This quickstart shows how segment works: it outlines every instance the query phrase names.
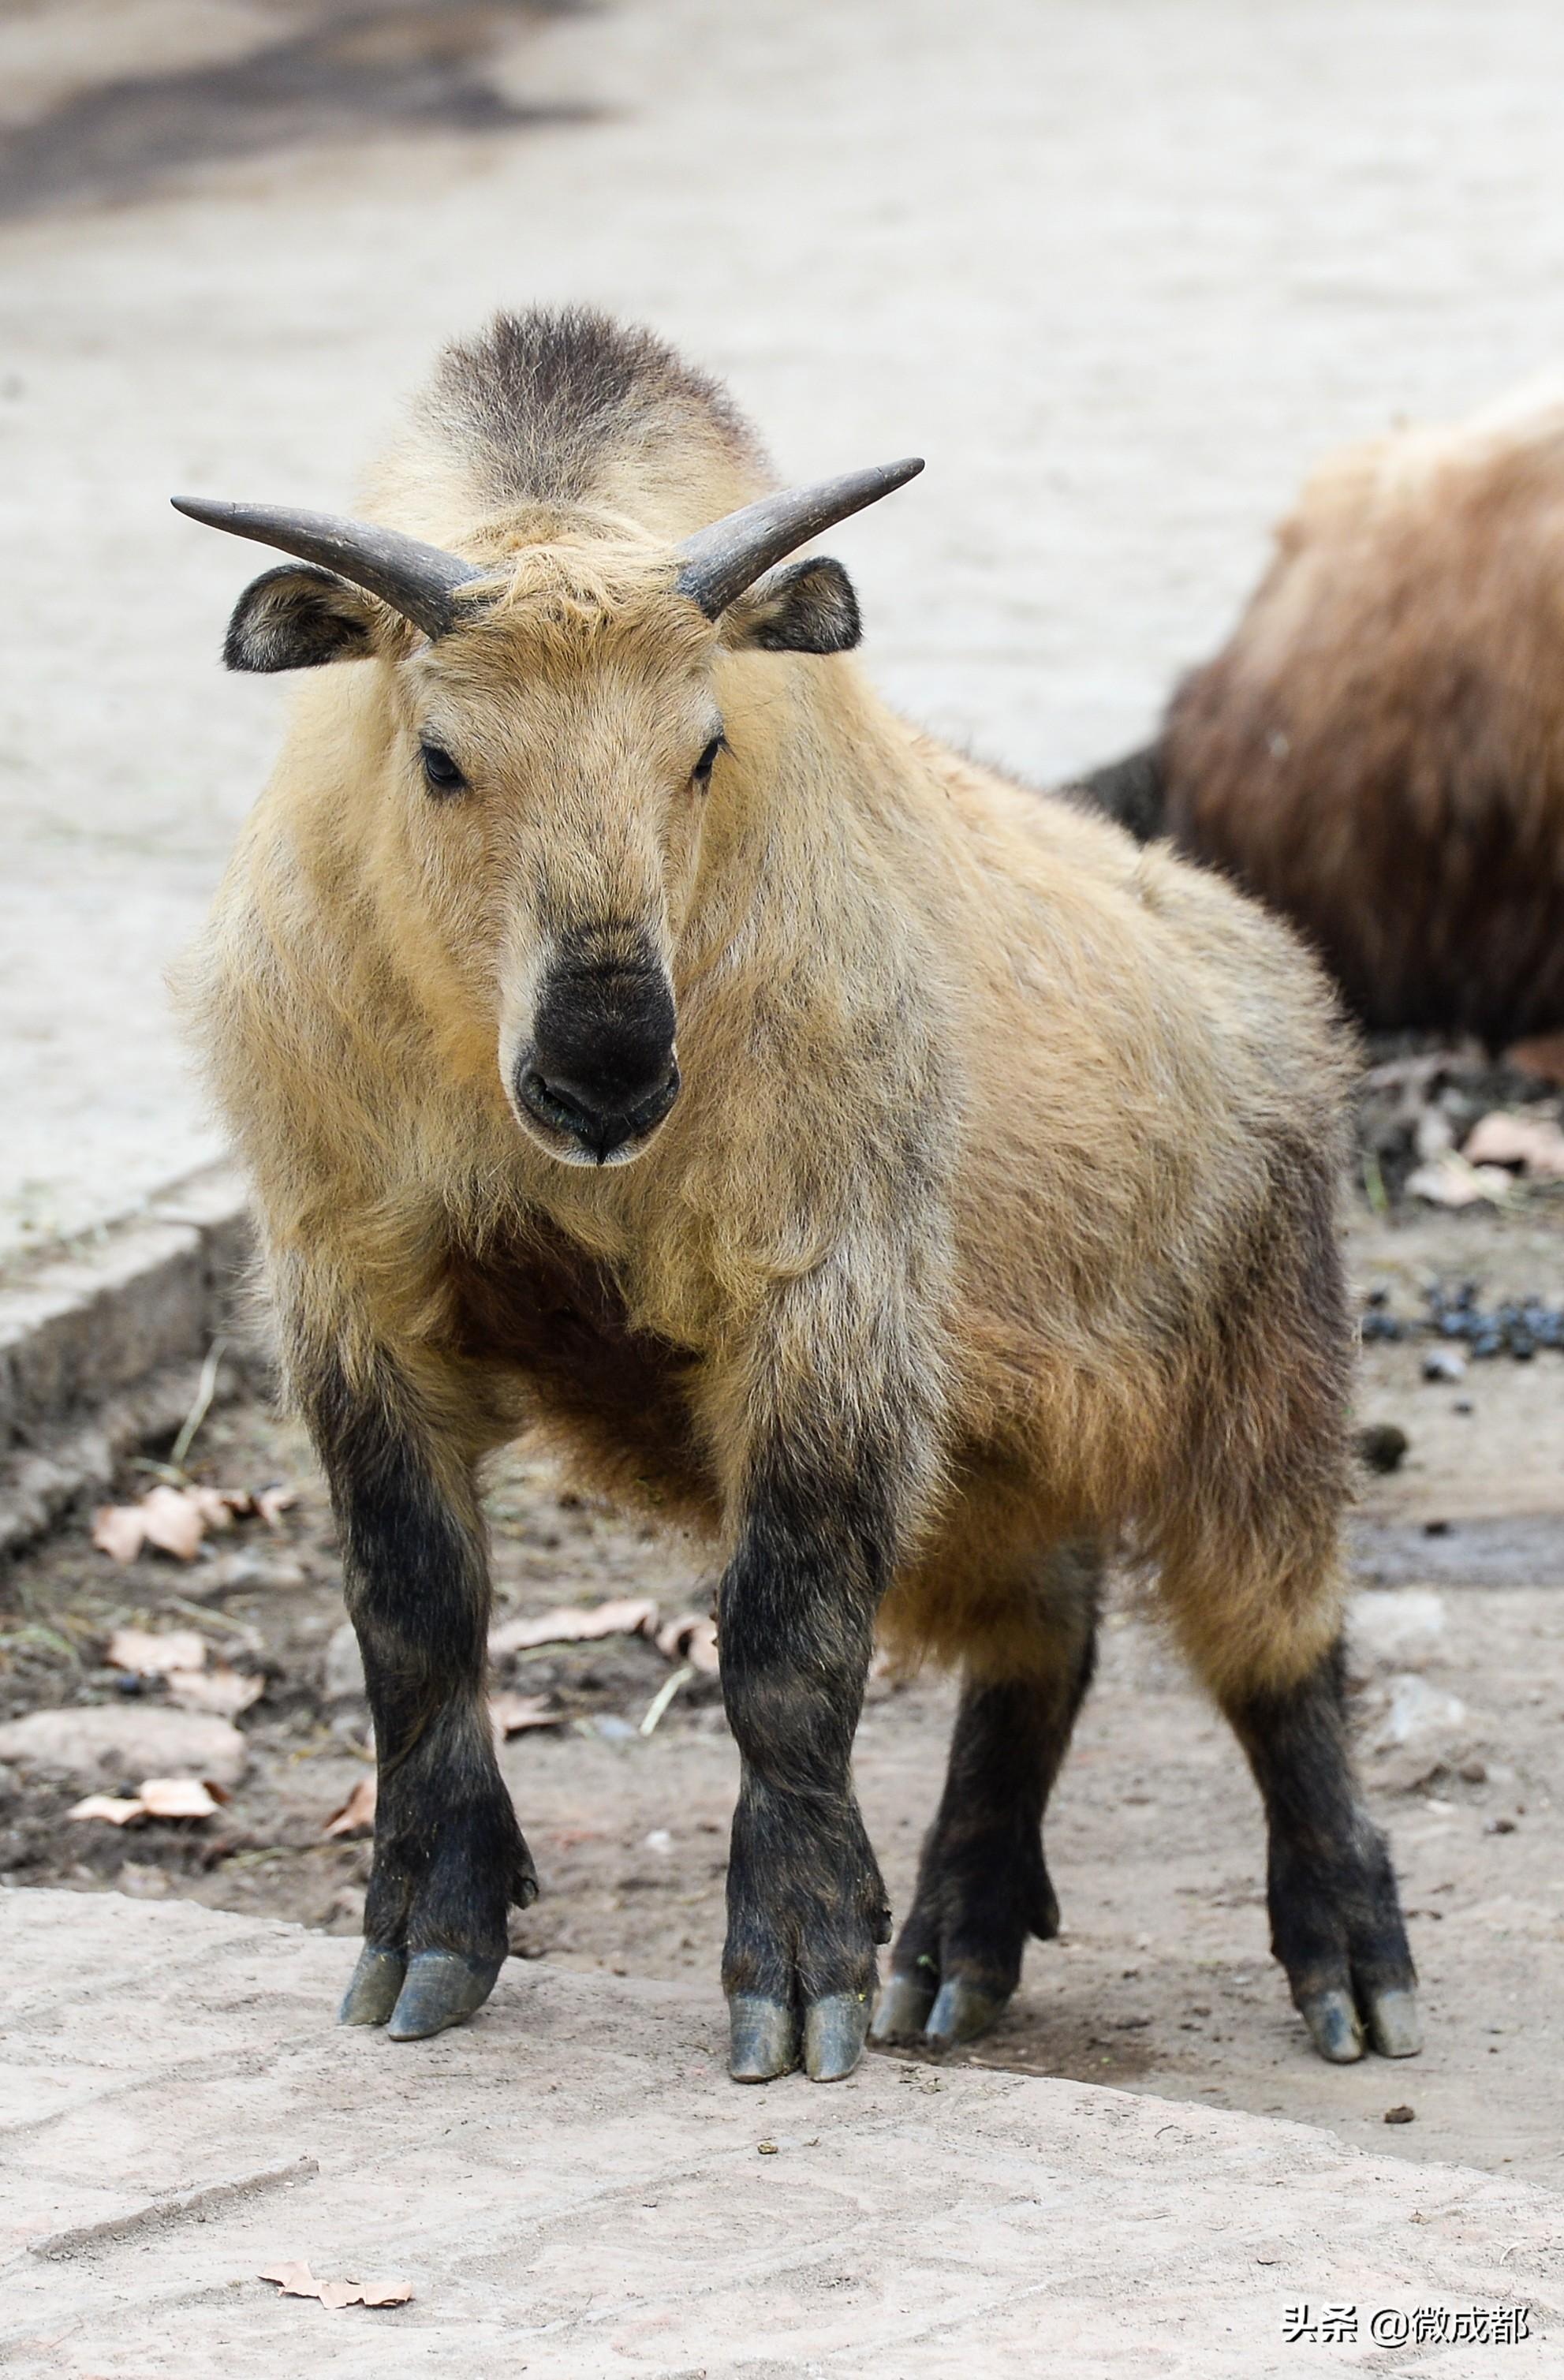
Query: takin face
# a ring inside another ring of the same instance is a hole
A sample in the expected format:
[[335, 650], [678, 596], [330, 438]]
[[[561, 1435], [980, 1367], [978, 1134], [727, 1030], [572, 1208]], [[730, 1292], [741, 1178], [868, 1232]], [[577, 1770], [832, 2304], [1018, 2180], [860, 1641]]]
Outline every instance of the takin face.
[[680, 1094], [672, 955], [696, 881], [702, 798], [725, 742], [712, 682], [720, 650], [836, 653], [857, 643], [860, 619], [851, 584], [839, 563], [818, 556], [774, 567], [802, 542], [899, 486], [923, 467], [914, 459], [764, 498], [669, 550], [577, 515], [507, 523], [503, 553], [474, 561], [368, 524], [273, 507], [175, 501], [188, 516], [300, 557], [255, 579], [236, 606], [224, 650], [230, 668], [269, 672], [377, 657], [389, 665], [394, 720], [386, 768], [398, 782], [421, 892], [476, 1016], [493, 1027], [503, 1089], [520, 1128], [564, 1164], [627, 1164], [648, 1148]]

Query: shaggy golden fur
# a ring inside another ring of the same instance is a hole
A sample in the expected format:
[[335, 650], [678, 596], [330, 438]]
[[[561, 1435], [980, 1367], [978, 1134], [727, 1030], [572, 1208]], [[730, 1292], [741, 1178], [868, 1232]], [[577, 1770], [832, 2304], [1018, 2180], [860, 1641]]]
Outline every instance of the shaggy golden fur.
[[[893, 1639], [999, 1680], [1048, 1667], [1047, 1548], [1119, 1544], [1156, 1567], [1165, 1604], [1202, 1675], [1223, 1695], [1284, 1688], [1308, 1674], [1336, 1635], [1348, 1347], [1332, 1209], [1350, 1058], [1320, 974], [1287, 929], [1215, 876], [969, 763], [892, 714], [851, 661], [741, 650], [745, 604], [714, 625], [673, 590], [672, 542], [761, 492], [765, 468], [724, 403], [653, 345], [587, 428], [504, 364], [505, 327], [455, 357], [372, 485], [372, 513], [483, 565], [470, 620], [432, 647], [378, 606], [374, 657], [314, 674], [298, 690], [283, 760], [247, 826], [183, 999], [256, 1183], [273, 1282], [296, 1366], [332, 1355], [351, 1383], [391, 1356], [416, 1403], [437, 1475], [462, 1502], [468, 1464], [527, 1427], [542, 1427], [609, 1488], [731, 1532], [763, 1428], [883, 1452], [896, 1579], [881, 1618]], [[604, 916], [642, 920], [673, 974], [685, 1095], [640, 1161], [617, 1169], [566, 1169], [518, 1131], [501, 1075], [548, 935]], [[416, 754], [431, 721], [472, 781], [462, 802], [431, 801]], [[728, 745], [702, 797], [686, 777], [719, 713]]]
[[1564, 1024], [1564, 391], [1534, 390], [1449, 430], [1407, 430], [1334, 457], [1315, 475], [1278, 534], [1275, 558], [1226, 648], [1182, 686], [1170, 709], [1159, 747], [1166, 830], [1190, 853], [1218, 864], [1297, 924], [1323, 953], [1357, 1014], [1370, 1026], [1472, 1030], [1496, 1044]]

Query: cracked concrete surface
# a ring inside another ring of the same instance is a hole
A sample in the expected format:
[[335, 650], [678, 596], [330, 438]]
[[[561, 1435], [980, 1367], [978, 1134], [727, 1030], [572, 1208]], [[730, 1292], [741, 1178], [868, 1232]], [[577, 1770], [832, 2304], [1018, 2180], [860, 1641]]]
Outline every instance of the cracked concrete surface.
[[[1225, 0], [626, 0], [568, 18], [520, 10], [485, 70], [507, 107], [597, 111], [592, 121], [409, 128], [354, 107], [285, 148], [178, 164], [115, 203], [59, 205], [0, 231], [0, 499], [10, 600], [0, 720], [0, 1256], [119, 1213], [218, 1152], [166, 1014], [161, 970], [192, 929], [275, 743], [284, 687], [222, 679], [214, 653], [244, 560], [167, 512], [176, 488], [341, 506], [360, 461], [437, 344], [503, 302], [585, 298], [651, 321], [731, 379], [787, 468], [799, 474], [921, 448], [930, 467], [915, 492], [835, 539], [865, 594], [868, 665], [909, 711], [1039, 778], [1109, 756], [1145, 732], [1175, 671], [1215, 641], [1261, 559], [1267, 525], [1318, 452], [1406, 412], [1439, 416], [1482, 398], [1558, 354], [1564, 178], [1557, 116], [1564, 18], [1539, 0], [1303, 0], [1282, 12]], [[18, 136], [91, 73], [218, 71], [256, 40], [330, 13], [304, 0], [197, 7], [184, 0], [56, 0], [0, 14], [0, 74]]]

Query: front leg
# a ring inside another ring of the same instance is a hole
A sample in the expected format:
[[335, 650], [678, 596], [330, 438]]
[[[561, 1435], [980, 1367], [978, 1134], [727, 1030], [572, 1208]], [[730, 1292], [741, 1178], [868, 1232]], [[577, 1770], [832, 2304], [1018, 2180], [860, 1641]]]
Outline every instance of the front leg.
[[336, 1361], [320, 1362], [299, 1386], [330, 1483], [343, 1544], [346, 1598], [360, 1644], [380, 1767], [374, 1856], [366, 1904], [364, 1948], [340, 2013], [343, 2022], [385, 2025], [393, 2039], [425, 2037], [473, 2012], [489, 1996], [507, 1952], [507, 1908], [527, 1905], [538, 1890], [532, 1863], [498, 1768], [484, 1689], [490, 1585], [470, 1464], [444, 1440], [401, 1368], [381, 1356], [350, 1378]]
[[891, 1932], [885, 1891], [852, 1789], [850, 1761], [872, 1647], [875, 1612], [889, 1577], [891, 1519], [883, 1499], [857, 1465], [772, 1451], [753, 1468], [734, 1554], [720, 1587], [719, 1617], [724, 1702], [743, 1761], [728, 1878], [728, 1928], [722, 1973], [732, 2020], [731, 2071], [736, 2081], [764, 2082], [803, 2062], [813, 2080], [839, 2079], [858, 2063], [873, 2004], [878, 1947]]

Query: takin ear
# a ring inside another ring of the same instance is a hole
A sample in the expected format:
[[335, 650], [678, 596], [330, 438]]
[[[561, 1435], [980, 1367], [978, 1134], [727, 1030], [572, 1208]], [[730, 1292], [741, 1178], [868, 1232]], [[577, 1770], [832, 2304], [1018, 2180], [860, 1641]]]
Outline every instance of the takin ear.
[[226, 667], [240, 672], [272, 673], [368, 657], [378, 648], [385, 630], [385, 609], [368, 593], [330, 571], [310, 565], [290, 564], [261, 574], [241, 595], [231, 617], [223, 649]]
[[829, 654], [853, 649], [861, 639], [861, 617], [855, 591], [843, 565], [832, 559], [814, 556], [785, 565], [768, 574], [730, 606], [723, 616], [723, 642], [731, 649]]

